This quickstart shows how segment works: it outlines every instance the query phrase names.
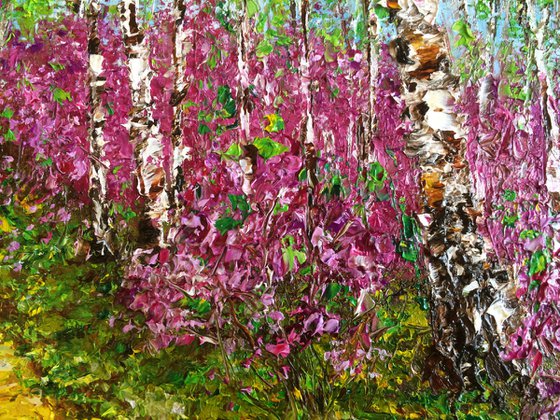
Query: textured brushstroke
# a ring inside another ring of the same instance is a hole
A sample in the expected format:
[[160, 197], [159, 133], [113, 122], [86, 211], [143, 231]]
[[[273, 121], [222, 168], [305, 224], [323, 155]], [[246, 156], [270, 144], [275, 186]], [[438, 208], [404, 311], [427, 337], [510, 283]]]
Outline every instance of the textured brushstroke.
[[247, 14], [247, 0], [241, 0], [241, 5], [239, 23], [239, 27], [237, 33], [237, 52], [238, 82], [238, 116], [240, 129], [239, 136], [239, 143], [242, 151], [242, 155], [239, 160], [239, 164], [243, 173], [242, 190], [247, 195], [252, 194], [253, 190], [251, 185], [254, 179], [256, 169], [257, 153], [256, 147], [251, 143], [251, 136], [250, 117], [251, 107], [249, 85], [248, 51], [249, 21]]
[[[147, 39], [144, 33], [140, 28], [137, 16], [138, 6], [138, 0], [123, 0], [120, 4], [120, 13], [121, 27], [128, 63], [132, 101], [132, 109], [128, 126], [137, 166], [136, 173], [138, 192], [147, 200], [146, 216], [151, 219], [155, 219], [159, 229], [160, 243], [163, 239], [162, 224], [166, 217], [169, 204], [166, 188], [166, 175], [163, 163], [163, 145], [162, 138], [157, 121], [153, 120], [152, 111], [151, 82], [153, 73], [150, 67]], [[151, 241], [156, 240], [150, 232], [150, 223], [145, 223], [140, 229], [147, 231], [144, 240]]]
[[189, 30], [185, 28], [185, 17], [186, 7], [185, 0], [174, 0], [173, 12], [174, 24], [174, 30], [172, 35], [173, 49], [173, 64], [175, 75], [173, 90], [170, 103], [173, 107], [173, 121], [171, 137], [173, 150], [172, 165], [172, 182], [169, 183], [170, 188], [168, 194], [170, 200], [175, 206], [179, 205], [180, 201], [179, 195], [185, 182], [182, 165], [185, 159], [188, 159], [189, 153], [189, 148], [184, 145], [183, 138], [183, 112], [182, 105], [187, 93], [189, 86], [185, 78], [186, 56], [190, 51], [192, 47], [190, 39], [191, 34]]
[[560, 316], [560, 220], [549, 200], [556, 178], [558, 70], [552, 66], [558, 58], [557, 16], [546, 2], [444, 1], [220, 0], [110, 1], [0, 0], [0, 15], [7, 16], [0, 54], [0, 333], [32, 360], [38, 376], [29, 385], [61, 402], [67, 417], [182, 418], [444, 418], [542, 418], [560, 411], [558, 364]]
[[100, 50], [100, 42], [98, 30], [98, 25], [100, 6], [98, 1], [92, 0], [87, 11], [88, 29], [88, 43], [89, 65], [88, 71], [90, 88], [90, 104], [91, 112], [90, 116], [89, 141], [90, 148], [89, 193], [93, 206], [93, 228], [95, 237], [100, 246], [100, 251], [102, 255], [107, 251], [112, 253], [111, 244], [111, 234], [109, 216], [109, 207], [107, 201], [107, 175], [110, 163], [106, 157], [104, 147], [106, 143], [103, 134], [105, 122], [105, 110], [101, 100], [101, 96], [105, 89], [106, 80], [103, 74], [103, 64], [104, 58]]
[[533, 41], [533, 57], [536, 64], [537, 72], [537, 77], [541, 102], [542, 116], [547, 143], [546, 185], [551, 197], [553, 207], [558, 206], [560, 198], [560, 135], [558, 119], [558, 111], [554, 109], [554, 96], [552, 81], [546, 63], [544, 44], [544, 38], [546, 29], [549, 24], [550, 12], [546, 4], [540, 11], [540, 19], [537, 20], [537, 12], [534, 0], [526, 0], [527, 12], [527, 18]]
[[364, 165], [364, 173], [365, 173], [367, 165], [375, 160], [371, 149], [372, 145], [372, 138], [375, 134], [377, 123], [375, 112], [375, 104], [376, 100], [375, 93], [378, 75], [379, 45], [378, 23], [376, 14], [371, 6], [370, 0], [362, 0], [363, 11], [365, 26], [365, 32], [368, 36], [367, 40], [366, 53], [368, 68], [367, 78], [368, 82], [368, 114], [362, 117], [363, 135], [363, 140], [357, 139], [359, 143], [361, 163]]
[[514, 312], [510, 301], [515, 297], [506, 271], [491, 260], [476, 227], [477, 212], [473, 209], [469, 171], [465, 158], [465, 137], [454, 107], [458, 93], [458, 79], [450, 72], [450, 55], [446, 33], [434, 24], [439, 4], [436, 0], [426, 2], [400, 1], [398, 14], [397, 37], [391, 44], [392, 54], [399, 64], [403, 81], [403, 94], [414, 129], [407, 139], [407, 153], [417, 158], [422, 171], [421, 178], [424, 200], [424, 214], [418, 216], [422, 223], [431, 294], [432, 327], [435, 347], [433, 354], [428, 358], [425, 374], [435, 389], [447, 388], [457, 393], [465, 389], [481, 388], [481, 375], [487, 375], [491, 381], [507, 381], [517, 369], [514, 365], [502, 361], [500, 355], [503, 345], [502, 323]]
[[310, 73], [310, 61], [309, 28], [309, 0], [302, 0], [300, 12], [301, 22], [301, 39], [302, 47], [300, 51], [300, 57], [299, 68], [301, 80], [301, 95], [303, 103], [305, 107], [305, 113], [300, 128], [301, 132], [300, 136], [304, 155], [304, 164], [306, 172], [307, 186], [306, 226], [308, 235], [311, 235], [314, 228], [311, 215], [311, 210], [314, 205], [313, 191], [318, 182], [316, 174], [317, 168], [317, 152], [315, 144], [315, 128], [313, 112], [313, 104], [314, 100], [313, 91], [313, 83]]

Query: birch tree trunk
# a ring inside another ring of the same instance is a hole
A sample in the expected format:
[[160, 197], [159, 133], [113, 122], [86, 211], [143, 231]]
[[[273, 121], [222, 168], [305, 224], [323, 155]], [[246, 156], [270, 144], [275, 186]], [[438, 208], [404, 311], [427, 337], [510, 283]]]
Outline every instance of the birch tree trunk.
[[238, 68], [239, 76], [238, 87], [239, 91], [238, 96], [238, 116], [240, 127], [240, 138], [239, 142], [243, 153], [239, 161], [243, 174], [242, 189], [245, 194], [249, 196], [253, 192], [251, 184], [254, 178], [257, 160], [257, 155], [258, 151], [254, 145], [250, 144], [251, 135], [250, 130], [250, 110], [249, 72], [247, 56], [248, 52], [249, 24], [247, 13], [247, 0], [241, 0], [241, 11], [240, 24], [238, 30]]
[[99, 254], [104, 255], [106, 251], [113, 253], [111, 246], [111, 236], [107, 198], [107, 175], [109, 163], [105, 156], [104, 145], [106, 144], [103, 134], [105, 122], [105, 112], [101, 100], [101, 95], [104, 91], [105, 81], [103, 74], [103, 64], [104, 58], [100, 51], [100, 41], [98, 31], [98, 21], [100, 6], [98, 0], [92, 0], [87, 11], [88, 33], [88, 44], [89, 66], [88, 70], [90, 89], [90, 114], [89, 141], [90, 162], [89, 177], [89, 195], [93, 204], [93, 229], [96, 240], [100, 247]]
[[359, 140], [360, 150], [359, 152], [361, 165], [364, 165], [363, 172], [365, 178], [368, 164], [371, 163], [374, 157], [371, 149], [372, 143], [372, 139], [376, 131], [376, 127], [377, 123], [375, 114], [376, 88], [378, 73], [379, 50], [378, 27], [377, 17], [371, 6], [370, 0], [362, 0], [365, 28], [368, 37], [366, 54], [368, 66], [368, 114], [362, 117], [363, 135], [363, 139]]
[[[132, 98], [132, 110], [128, 125], [131, 141], [134, 147], [134, 153], [137, 167], [136, 172], [138, 192], [146, 198], [147, 202], [143, 222], [140, 227], [140, 242], [149, 243], [155, 242], [159, 233], [159, 243], [163, 246], [163, 223], [166, 219], [169, 202], [166, 190], [166, 175], [163, 163], [163, 145], [158, 123], [152, 118], [152, 101], [150, 89], [153, 74], [149, 64], [149, 50], [144, 33], [139, 27], [137, 22], [138, 0], [123, 0], [120, 4], [120, 12], [121, 26], [126, 55], [128, 60], [129, 76]], [[156, 221], [157, 231], [151, 226], [151, 221]]]
[[173, 157], [172, 158], [172, 182], [169, 183], [169, 190], [168, 194], [172, 207], [179, 207], [179, 199], [178, 195], [181, 191], [184, 183], [185, 182], [182, 167], [183, 162], [188, 158], [189, 149], [183, 144], [183, 130], [182, 126], [183, 118], [182, 102], [185, 97], [188, 86], [185, 79], [186, 55], [190, 52], [192, 45], [188, 40], [190, 33], [184, 27], [184, 21], [186, 9], [185, 0], [174, 0], [174, 7], [173, 12], [175, 27], [173, 34], [173, 64], [175, 72], [174, 90], [171, 99], [174, 114], [172, 132]]
[[557, 210], [560, 198], [560, 153], [559, 142], [560, 132], [557, 112], [553, 106], [554, 93], [552, 87], [550, 73], [546, 65], [545, 55], [544, 40], [545, 33], [550, 17], [548, 6], [545, 5], [540, 12], [540, 21], [537, 23], [537, 14], [536, 5], [533, 0], [526, 0], [529, 27], [533, 36], [534, 52], [534, 58], [537, 69], [537, 75], [540, 93], [543, 123], [547, 144], [546, 185], [551, 197], [553, 207]]
[[11, 15], [13, 12], [13, 5], [11, 2], [9, 6], [5, 5], [6, 6], [0, 8], [0, 48], [4, 47], [8, 40], [9, 31], [11, 27]]
[[481, 59], [482, 63], [486, 68], [486, 75], [482, 78], [478, 96], [481, 115], [485, 115], [487, 110], [487, 105], [491, 98], [491, 87], [493, 80], [494, 54], [494, 49], [497, 27], [497, 13], [496, 6], [497, 0], [489, 0], [487, 5], [491, 11], [491, 15], [487, 23], [487, 28], [486, 41], [484, 44]]
[[304, 161], [307, 174], [308, 203], [306, 213], [306, 223], [308, 236], [312, 236], [313, 228], [311, 209], [314, 205], [313, 198], [313, 191], [318, 182], [316, 174], [317, 166], [317, 153], [315, 143], [315, 134], [313, 114], [313, 88], [312, 79], [310, 73], [310, 52], [308, 30], [309, 4], [309, 0], [302, 0], [300, 9], [301, 17], [302, 35], [303, 53], [300, 52], [300, 66], [302, 99], [305, 105], [305, 115], [302, 122], [301, 135], [301, 140], [304, 151]]
[[[494, 47], [497, 29], [496, 20], [497, 19], [496, 6], [497, 0], [488, 0], [484, 3], [491, 11], [491, 15], [487, 21], [486, 26], [486, 33], [484, 39], [480, 56], [480, 61], [484, 71], [481, 77], [477, 95], [477, 99], [481, 124], [486, 127], [493, 127], [493, 121], [492, 104], [495, 99], [496, 87], [497, 80], [494, 77]], [[483, 211], [484, 204], [486, 193], [486, 186], [484, 180], [484, 174], [476, 171], [471, 174], [473, 181], [473, 196], [477, 210]], [[490, 140], [482, 136], [479, 139], [480, 144], [495, 143]]]
[[469, 169], [465, 157], [465, 139], [454, 108], [458, 92], [458, 79], [450, 71], [450, 56], [446, 33], [434, 24], [439, 0], [419, 2], [400, 0], [397, 24], [397, 38], [390, 43], [390, 52], [399, 64], [403, 85], [403, 94], [413, 129], [406, 141], [406, 153], [417, 158], [422, 172], [421, 177], [424, 213], [418, 216], [422, 226], [429, 280], [434, 347], [426, 362], [425, 375], [435, 390], [445, 388], [455, 393], [465, 390], [482, 389], [486, 381], [495, 384], [511, 380], [510, 386], [522, 392], [523, 380], [515, 380], [522, 372], [520, 366], [502, 361], [500, 354], [507, 339], [504, 329], [504, 322], [513, 312], [516, 305], [514, 291], [506, 270], [490, 260], [482, 238], [477, 232], [476, 219], [477, 213], [473, 206]]

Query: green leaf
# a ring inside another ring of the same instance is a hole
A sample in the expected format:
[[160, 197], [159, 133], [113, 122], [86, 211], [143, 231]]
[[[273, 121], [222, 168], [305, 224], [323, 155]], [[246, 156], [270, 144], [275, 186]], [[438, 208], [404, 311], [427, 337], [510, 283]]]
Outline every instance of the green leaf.
[[533, 230], [523, 230], [520, 234], [520, 239], [535, 239], [541, 235], [543, 233]]
[[426, 311], [429, 310], [429, 303], [428, 299], [424, 296], [419, 296], [415, 299], [418, 304], [422, 310]]
[[279, 213], [286, 212], [289, 210], [289, 206], [287, 204], [281, 205], [279, 204], [281, 203], [276, 203], [276, 204], [273, 211], [273, 215], [277, 215]]
[[228, 196], [232, 206], [232, 208], [234, 211], [238, 209], [241, 211], [243, 219], [245, 219], [248, 215], [251, 209], [244, 195], [237, 195], [229, 194]]
[[411, 241], [401, 241], [396, 249], [405, 260], [413, 262], [417, 260], [418, 258], [418, 251], [414, 245], [415, 244]]
[[257, 137], [254, 142], [254, 146], [258, 149], [259, 155], [261, 155], [264, 159], [268, 159], [275, 156], [279, 155], [289, 150], [288, 147], [269, 138], [268, 137], [262, 138]]
[[204, 135], [210, 133], [211, 133], [211, 129], [205, 124], [199, 124], [198, 129], [198, 134]]
[[523, 88], [519, 87], [516, 87], [506, 83], [502, 84], [504, 85], [500, 85], [502, 90], [502, 94], [503, 94], [511, 98], [525, 101], [528, 97], [526, 92], [525, 92]]
[[475, 37], [470, 28], [466, 22], [462, 20], [459, 20], [453, 24], [452, 29], [454, 31], [458, 34], [459, 38], [457, 45], [466, 47], [470, 50], [472, 48], [472, 44], [475, 39]]
[[108, 102], [105, 106], [107, 110], [109, 116], [111, 116], [115, 113], [113, 108], [112, 107], [112, 102]]
[[218, 86], [218, 96], [217, 98], [219, 103], [222, 104], [223, 108], [226, 112], [228, 117], [233, 117], [236, 112], [236, 105], [235, 101], [232, 97], [230, 87], [226, 85]]
[[188, 301], [187, 307], [192, 310], [197, 312], [200, 315], [204, 315], [208, 313], [211, 309], [211, 303], [206, 300], [202, 298], [198, 298], [192, 299], [189, 298], [189, 303]]
[[39, 164], [42, 166], [52, 166], [53, 162], [52, 158], [48, 157], [50, 158], [48, 158], [44, 160]]
[[242, 225], [242, 221], [233, 219], [232, 217], [224, 217], [217, 219], [215, 223], [215, 226], [222, 235], [224, 235], [230, 230], [236, 229]]
[[307, 258], [304, 252], [294, 249], [291, 244], [283, 249], [283, 258], [285, 263], [289, 265], [289, 269], [291, 272], [294, 268], [296, 258], [300, 265], [304, 263]]
[[512, 190], [506, 189], [504, 192], [503, 196], [506, 201], [510, 201], [511, 202], [515, 200], [516, 198], [516, 192]]
[[405, 215], [402, 216], [403, 228], [403, 232], [406, 239], [410, 239], [414, 237], [418, 231], [417, 224], [416, 226], [416, 222], [412, 217]]
[[479, 19], [484, 20], [488, 19], [491, 13], [491, 10], [485, 2], [481, 0], [478, 0], [475, 5], [476, 17]]
[[0, 115], [0, 117], [3, 117], [9, 119], [14, 115], [14, 111], [8, 107], [6, 107], [2, 112]]
[[122, 215], [127, 223], [128, 222], [132, 219], [138, 215], [132, 210], [133, 209], [127, 208], [122, 214]]
[[529, 263], [529, 270], [528, 274], [531, 275], [537, 274], [544, 271], [547, 265], [547, 256], [542, 250], [538, 250], [532, 254]]
[[242, 156], [242, 151], [241, 146], [237, 143], [233, 143], [224, 154], [228, 157], [233, 158], [238, 158]]
[[380, 5], [376, 5], [374, 9], [375, 13], [380, 20], [383, 20], [389, 18], [390, 14], [388, 10], [384, 7]]
[[264, 39], [257, 45], [256, 50], [256, 54], [258, 58], [262, 58], [268, 55], [273, 52], [273, 47], [267, 39]]
[[341, 284], [335, 283], [331, 283], [327, 285], [327, 286], [324, 293], [323, 292], [323, 296], [326, 300], [330, 300], [333, 298], [339, 293], [342, 288]]
[[259, 8], [256, 0], [248, 0], [247, 3], [247, 12], [248, 18], [252, 18], [253, 16], [257, 14]]
[[8, 129], [5, 134], [4, 136], [7, 142], [8, 141], [14, 141], [16, 140], [15, 133], [10, 129]]
[[540, 282], [537, 280], [533, 280], [529, 285], [529, 286], [528, 290], [531, 291], [539, 288], [540, 286]]
[[268, 124], [264, 127], [265, 131], [270, 132], [278, 132], [284, 129], [285, 128], [285, 124], [283, 119], [280, 115], [276, 114], [269, 114], [264, 116], [268, 120]]
[[516, 222], [519, 218], [517, 214], [513, 214], [513, 215], [508, 214], [504, 216], [502, 221], [503, 225], [510, 228], [514, 228]]
[[53, 99], [60, 104], [61, 104], [66, 101], [72, 101], [72, 98], [70, 93], [64, 90], [57, 87], [52, 90]]
[[387, 178], [387, 172], [383, 166], [379, 162], [375, 162], [370, 164], [368, 172], [368, 178], [367, 187], [370, 192], [372, 192], [382, 187], [384, 183]]
[[218, 63], [221, 59], [221, 51], [220, 49], [215, 47], [216, 46], [212, 46], [210, 55], [209, 56], [206, 62], [209, 68], [212, 70], [216, 67]]
[[63, 64], [55, 62], [50, 62], [48, 63], [54, 71], [59, 71], [64, 69], [66, 67]]

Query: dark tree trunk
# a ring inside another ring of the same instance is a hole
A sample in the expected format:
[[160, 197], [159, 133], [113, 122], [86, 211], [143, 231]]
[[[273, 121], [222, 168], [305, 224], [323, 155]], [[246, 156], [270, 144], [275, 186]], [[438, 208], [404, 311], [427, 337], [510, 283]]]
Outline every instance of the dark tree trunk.
[[[514, 285], [505, 269], [492, 260], [483, 239], [477, 232], [476, 218], [478, 214], [473, 203], [469, 166], [465, 158], [466, 141], [454, 109], [459, 81], [450, 71], [450, 55], [446, 32], [433, 24], [439, 4], [436, 0], [421, 3], [409, 2], [397, 14], [397, 38], [390, 43], [391, 54], [399, 64], [408, 116], [413, 124], [413, 130], [407, 139], [406, 149], [408, 154], [417, 158], [422, 172], [421, 177], [424, 212], [418, 216], [423, 229], [426, 264], [428, 268], [434, 345], [426, 363], [425, 377], [436, 390], [447, 389], [457, 394], [465, 390], [485, 389], [484, 384], [489, 382], [494, 385], [509, 383], [508, 388], [521, 392], [525, 382], [519, 365], [505, 362], [499, 357], [505, 342], [504, 323], [517, 305], [514, 292]], [[495, 397], [500, 399], [503, 391], [496, 389]]]

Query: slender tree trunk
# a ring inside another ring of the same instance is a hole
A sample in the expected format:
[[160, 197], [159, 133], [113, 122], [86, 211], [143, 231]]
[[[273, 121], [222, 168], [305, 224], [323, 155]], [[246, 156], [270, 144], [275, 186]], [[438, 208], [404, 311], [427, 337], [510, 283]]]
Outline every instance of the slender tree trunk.
[[4, 47], [8, 40], [8, 36], [11, 25], [11, 20], [10, 16], [13, 12], [13, 5], [11, 2], [9, 6], [5, 5], [3, 8], [0, 8], [0, 48]]
[[491, 86], [493, 81], [494, 51], [494, 46], [497, 28], [496, 22], [497, 16], [497, 0], [489, 0], [489, 3], [491, 11], [491, 15], [487, 23], [487, 34], [481, 57], [482, 64], [486, 66], [486, 75], [482, 78], [478, 96], [481, 115], [485, 115], [487, 110], [487, 106], [490, 99]]
[[101, 101], [101, 96], [104, 91], [106, 80], [103, 74], [103, 64], [104, 58], [100, 51], [100, 41], [98, 31], [98, 22], [100, 7], [98, 0], [92, 0], [87, 11], [88, 33], [89, 76], [90, 92], [90, 116], [89, 139], [90, 157], [91, 155], [89, 174], [89, 194], [93, 204], [93, 231], [100, 248], [100, 254], [104, 255], [106, 251], [113, 253], [111, 245], [111, 236], [107, 198], [107, 175], [109, 163], [105, 156], [104, 145], [106, 144], [103, 134], [105, 122], [105, 111]]
[[362, 116], [362, 127], [363, 139], [359, 140], [360, 150], [359, 154], [361, 164], [364, 165], [363, 172], [364, 178], [367, 171], [368, 164], [371, 163], [374, 157], [371, 149], [373, 137], [377, 129], [377, 122], [375, 114], [376, 88], [378, 73], [379, 47], [378, 30], [378, 24], [377, 17], [371, 6], [370, 0], [362, 0], [365, 29], [368, 37], [366, 54], [368, 66], [368, 110], [366, 115]]
[[540, 12], [540, 21], [537, 22], [536, 9], [536, 5], [533, 0], [527, 0], [527, 17], [534, 44], [534, 58], [537, 69], [537, 74], [542, 111], [543, 125], [547, 143], [546, 186], [551, 196], [552, 206], [559, 210], [558, 206], [560, 198], [560, 153], [559, 142], [560, 132], [557, 112], [553, 106], [554, 93], [552, 88], [550, 74], [547, 68], [545, 59], [544, 38], [546, 29], [549, 22], [549, 11], [546, 5]]
[[243, 172], [242, 190], [246, 195], [250, 195], [253, 191], [251, 185], [255, 174], [257, 159], [257, 150], [255, 146], [249, 143], [251, 139], [250, 126], [250, 115], [251, 107], [249, 85], [248, 50], [249, 28], [249, 23], [247, 13], [247, 0], [241, 0], [241, 16], [238, 34], [238, 71], [239, 73], [238, 116], [240, 128], [240, 138], [239, 142], [243, 153], [239, 161], [240, 166]]
[[[503, 361], [500, 356], [506, 337], [503, 330], [504, 322], [513, 312], [515, 297], [506, 271], [490, 260], [476, 225], [477, 212], [473, 207], [469, 171], [465, 156], [466, 141], [454, 108], [458, 91], [458, 78], [451, 74], [449, 48], [445, 32], [434, 25], [438, 7], [438, 0], [400, 3], [402, 8], [398, 13], [397, 37], [390, 45], [391, 53], [399, 63], [403, 85], [403, 94], [414, 129], [406, 140], [407, 153], [417, 158], [422, 171], [421, 178], [425, 214], [421, 218], [429, 279], [434, 346], [432, 354], [427, 358], [425, 376], [435, 389], [446, 388], [456, 393], [469, 389], [482, 389], [485, 381], [492, 383], [504, 382], [520, 372], [517, 366]], [[521, 392], [521, 381], [515, 381], [509, 386]]]
[[300, 65], [301, 83], [302, 99], [305, 105], [305, 115], [302, 122], [301, 133], [301, 139], [304, 151], [304, 161], [307, 174], [308, 203], [306, 212], [307, 228], [308, 235], [311, 235], [313, 231], [313, 226], [311, 210], [314, 205], [314, 196], [313, 191], [318, 182], [316, 174], [317, 166], [317, 153], [315, 143], [315, 132], [313, 114], [313, 82], [310, 73], [310, 52], [308, 27], [309, 9], [309, 0], [302, 0], [301, 5], [301, 18], [303, 53], [300, 52]]
[[175, 21], [175, 28], [172, 39], [173, 43], [173, 63], [175, 74], [174, 90], [171, 99], [174, 115], [172, 131], [172, 143], [173, 147], [172, 168], [172, 182], [169, 183], [169, 190], [168, 195], [173, 206], [180, 207], [178, 194], [182, 191], [183, 184], [185, 183], [182, 167], [183, 162], [188, 158], [189, 148], [185, 147], [183, 140], [183, 117], [182, 102], [185, 97], [188, 87], [185, 78], [186, 57], [193, 45], [188, 41], [189, 31], [184, 28], [184, 21], [186, 9], [185, 0], [174, 0], [174, 5], [173, 14]]
[[163, 223], [166, 219], [169, 202], [166, 190], [166, 175], [163, 163], [163, 143], [158, 124], [152, 117], [152, 101], [150, 87], [153, 75], [149, 63], [149, 50], [144, 33], [139, 27], [137, 22], [138, 0], [123, 0], [120, 4], [120, 12], [121, 26], [126, 53], [128, 60], [129, 76], [132, 98], [132, 110], [129, 125], [130, 138], [133, 145], [137, 168], [136, 172], [139, 193], [146, 198], [147, 202], [143, 222], [140, 227], [141, 233], [140, 242], [151, 243], [156, 242], [158, 234], [151, 226], [151, 221], [156, 221], [159, 233], [159, 242], [163, 246]]

